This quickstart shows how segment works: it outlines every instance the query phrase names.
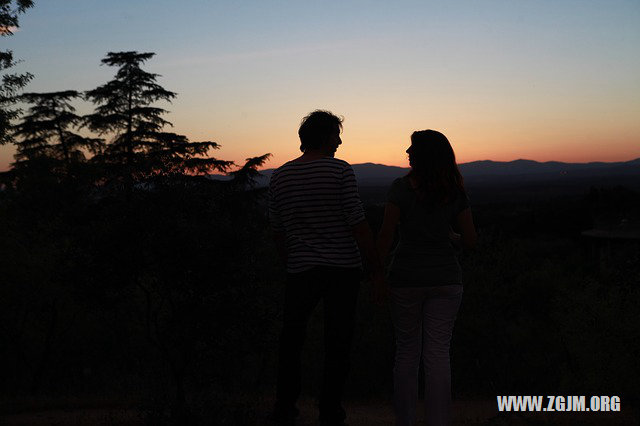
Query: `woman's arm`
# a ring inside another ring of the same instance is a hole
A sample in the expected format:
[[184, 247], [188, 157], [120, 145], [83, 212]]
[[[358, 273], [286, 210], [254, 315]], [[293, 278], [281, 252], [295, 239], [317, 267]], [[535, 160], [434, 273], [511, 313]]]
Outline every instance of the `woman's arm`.
[[378, 235], [377, 243], [378, 253], [380, 257], [380, 262], [384, 265], [392, 245], [397, 224], [400, 218], [400, 209], [396, 204], [386, 202], [384, 216], [382, 225]]
[[[386, 262], [386, 258], [390, 250], [394, 237], [395, 229], [400, 217], [400, 210], [398, 206], [388, 202], [385, 207], [385, 212], [382, 226], [378, 235], [376, 243], [379, 260], [379, 264], [384, 266]], [[375, 304], [382, 305], [388, 298], [389, 289], [387, 284], [383, 279], [378, 282], [374, 282], [372, 297]]]
[[471, 249], [475, 248], [477, 240], [477, 235], [473, 221], [472, 213], [470, 208], [466, 208], [458, 214], [456, 219], [457, 231], [460, 233], [463, 246], [466, 249]]

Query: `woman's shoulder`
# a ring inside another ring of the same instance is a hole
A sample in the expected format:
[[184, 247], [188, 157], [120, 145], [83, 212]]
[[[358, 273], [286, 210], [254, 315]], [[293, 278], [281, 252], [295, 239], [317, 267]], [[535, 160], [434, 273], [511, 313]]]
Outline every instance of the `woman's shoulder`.
[[407, 175], [396, 178], [396, 179], [393, 180], [391, 184], [391, 188], [410, 188], [410, 184], [409, 179]]
[[387, 195], [387, 201], [397, 205], [401, 205], [403, 200], [404, 200], [410, 195], [411, 191], [410, 184], [407, 176], [403, 176], [395, 179], [391, 184], [388, 190]]
[[466, 192], [462, 187], [456, 191], [455, 197], [452, 201], [457, 214], [458, 213], [470, 207], [469, 199]]

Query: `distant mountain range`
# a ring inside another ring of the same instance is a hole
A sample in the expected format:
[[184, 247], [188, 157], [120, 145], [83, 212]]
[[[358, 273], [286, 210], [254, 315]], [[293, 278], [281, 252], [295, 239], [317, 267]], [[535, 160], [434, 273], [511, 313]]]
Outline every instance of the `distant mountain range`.
[[[626, 179], [640, 178], [640, 158], [625, 162], [616, 162], [566, 163], [553, 161], [547, 162], [540, 162], [521, 159], [508, 162], [502, 162], [486, 160], [460, 164], [459, 167], [467, 185], [514, 184], [556, 182], [570, 181], [620, 177]], [[408, 172], [410, 168], [405, 168], [372, 163], [352, 164], [359, 186], [378, 186], [390, 184], [395, 178], [403, 176]], [[260, 185], [266, 185], [274, 169], [261, 170], [263, 177], [259, 180]]]

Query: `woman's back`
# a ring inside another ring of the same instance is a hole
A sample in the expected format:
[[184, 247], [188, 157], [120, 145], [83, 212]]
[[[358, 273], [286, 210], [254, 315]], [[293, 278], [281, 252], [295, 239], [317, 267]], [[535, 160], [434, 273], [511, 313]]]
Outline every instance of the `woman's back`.
[[383, 260], [389, 251], [397, 226], [400, 236], [389, 270], [391, 308], [396, 337], [396, 352], [394, 364], [394, 404], [397, 426], [415, 425], [419, 363], [422, 356], [425, 374], [425, 409], [428, 425], [450, 425], [451, 402], [450, 345], [453, 328], [462, 297], [461, 273], [452, 239], [453, 235], [468, 248], [475, 244], [475, 230], [463, 184], [450, 143], [442, 133], [430, 129], [412, 133], [411, 146], [406, 150], [412, 170], [408, 176], [395, 180], [389, 190], [384, 219], [378, 238], [379, 254]]
[[388, 280], [392, 286], [404, 286], [411, 287], [453, 284], [461, 284], [461, 273], [457, 258], [457, 251], [451, 240], [452, 228], [459, 213], [469, 207], [465, 193], [460, 192], [448, 200], [442, 201], [435, 194], [429, 193], [420, 194], [415, 190], [409, 177], [405, 176], [394, 181], [388, 193], [388, 202], [397, 206], [400, 211], [398, 227], [400, 239], [394, 252]]

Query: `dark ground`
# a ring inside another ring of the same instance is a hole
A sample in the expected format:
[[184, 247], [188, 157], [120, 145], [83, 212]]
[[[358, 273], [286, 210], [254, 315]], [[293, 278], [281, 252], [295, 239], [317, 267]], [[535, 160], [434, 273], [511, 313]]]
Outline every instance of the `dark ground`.
[[[1, 266], [4, 280], [0, 302], [0, 357], [0, 424], [20, 425], [145, 424], [258, 425], [272, 404], [283, 275], [267, 231], [260, 191], [250, 196], [198, 189], [139, 194], [127, 202], [113, 197], [68, 208], [54, 192], [0, 203]], [[455, 424], [507, 425], [512, 424], [637, 424], [640, 401], [637, 380], [640, 375], [640, 247], [637, 241], [594, 241], [581, 235], [583, 231], [595, 228], [631, 230], [640, 222], [640, 195], [635, 187], [584, 185], [577, 183], [568, 187], [539, 186], [467, 187], [481, 239], [477, 250], [460, 258], [465, 276], [465, 295], [454, 333], [452, 351]], [[387, 310], [370, 305], [365, 282], [359, 302], [353, 366], [346, 399], [352, 425], [391, 424], [391, 371], [393, 360], [393, 334]], [[495, 395], [620, 395], [621, 413], [533, 413], [497, 415]], [[317, 393], [322, 361], [322, 323], [319, 308], [310, 323], [304, 361], [305, 376], [302, 425], [313, 424], [315, 414], [312, 396]], [[360, 188], [372, 228], [380, 226], [386, 188]]]

